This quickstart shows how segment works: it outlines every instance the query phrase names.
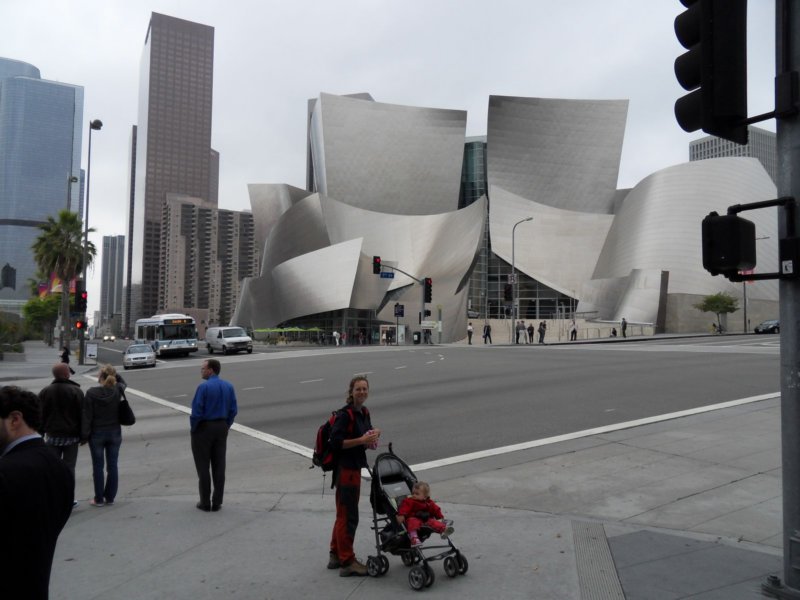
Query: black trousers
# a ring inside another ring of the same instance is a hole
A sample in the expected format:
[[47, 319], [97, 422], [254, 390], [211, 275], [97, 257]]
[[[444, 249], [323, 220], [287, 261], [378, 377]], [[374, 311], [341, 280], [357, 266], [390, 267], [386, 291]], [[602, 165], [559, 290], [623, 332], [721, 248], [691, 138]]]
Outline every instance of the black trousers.
[[[221, 506], [223, 498], [225, 481], [226, 453], [227, 438], [229, 427], [225, 419], [210, 421], [201, 421], [191, 436], [191, 447], [199, 481], [199, 489], [200, 503], [205, 506]], [[213, 496], [211, 489], [213, 479]]]

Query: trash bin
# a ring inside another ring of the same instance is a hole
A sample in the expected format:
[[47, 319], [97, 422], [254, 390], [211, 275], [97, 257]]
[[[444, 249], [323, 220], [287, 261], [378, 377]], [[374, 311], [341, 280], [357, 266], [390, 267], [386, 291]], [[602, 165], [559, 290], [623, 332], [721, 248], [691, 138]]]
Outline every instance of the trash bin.
[[421, 342], [421, 333], [422, 332], [416, 331], [414, 332], [413, 333], [413, 344], [420, 344]]

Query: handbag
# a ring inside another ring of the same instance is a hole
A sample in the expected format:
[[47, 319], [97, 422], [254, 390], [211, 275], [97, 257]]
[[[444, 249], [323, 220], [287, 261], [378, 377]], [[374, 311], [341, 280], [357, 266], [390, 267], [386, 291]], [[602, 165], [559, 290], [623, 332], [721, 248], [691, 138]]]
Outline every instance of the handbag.
[[133, 425], [136, 421], [134, 413], [124, 393], [119, 403], [118, 414], [120, 425], [127, 426]]

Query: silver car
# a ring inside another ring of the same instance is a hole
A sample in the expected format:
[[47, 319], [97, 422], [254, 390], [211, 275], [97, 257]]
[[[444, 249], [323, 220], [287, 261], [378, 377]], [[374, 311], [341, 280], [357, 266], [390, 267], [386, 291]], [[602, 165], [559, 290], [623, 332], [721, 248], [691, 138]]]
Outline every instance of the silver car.
[[156, 363], [156, 356], [152, 348], [146, 344], [134, 344], [127, 348], [123, 356], [123, 366], [126, 370], [130, 368], [139, 367], [155, 367]]

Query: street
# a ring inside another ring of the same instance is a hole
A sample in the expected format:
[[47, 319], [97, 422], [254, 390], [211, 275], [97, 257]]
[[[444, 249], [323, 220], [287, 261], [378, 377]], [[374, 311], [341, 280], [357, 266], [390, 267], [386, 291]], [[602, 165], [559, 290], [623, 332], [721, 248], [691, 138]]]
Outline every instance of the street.
[[[410, 464], [421, 463], [724, 402], [778, 391], [778, 336], [729, 336], [673, 340], [665, 339], [637, 343], [548, 346], [430, 346], [388, 347], [360, 346], [217, 356], [223, 365], [221, 376], [235, 384], [240, 407], [238, 423], [310, 448], [316, 429], [330, 411], [342, 407], [350, 377], [357, 373], [368, 373], [371, 385], [370, 407], [374, 424], [383, 430], [382, 443], [393, 442], [395, 451]], [[199, 379], [199, 365], [209, 356], [204, 348], [190, 358], [160, 360], [156, 368], [123, 372], [130, 388], [182, 406], [189, 406]], [[124, 341], [101, 347], [100, 359], [119, 365]]]

